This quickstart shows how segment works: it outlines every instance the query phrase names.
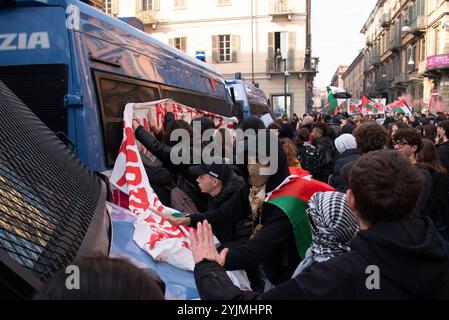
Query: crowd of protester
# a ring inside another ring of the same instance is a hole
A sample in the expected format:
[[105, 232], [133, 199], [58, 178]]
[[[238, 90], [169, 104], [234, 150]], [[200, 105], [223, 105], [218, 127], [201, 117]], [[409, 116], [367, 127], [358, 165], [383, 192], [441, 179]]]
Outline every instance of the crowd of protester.
[[[136, 139], [161, 162], [157, 166], [148, 159], [144, 163], [151, 184], [163, 203], [185, 213], [185, 217], [170, 217], [171, 224], [190, 226], [194, 259], [196, 263], [194, 274], [199, 294], [204, 299], [374, 299], [449, 298], [449, 116], [441, 113], [434, 115], [415, 114], [408, 116], [397, 114], [381, 118], [377, 116], [349, 115], [343, 112], [336, 115], [316, 114], [279, 118], [267, 126], [255, 115], [245, 119], [240, 125], [241, 129], [267, 130], [267, 138], [279, 141], [275, 150], [267, 143], [270, 154], [277, 153], [277, 171], [269, 176], [260, 173], [267, 163], [258, 157], [253, 164], [245, 157], [245, 164], [237, 164], [222, 156], [213, 164], [173, 164], [170, 155], [175, 144], [186, 142], [170, 140], [171, 131], [184, 128], [192, 136], [193, 121], [200, 122], [202, 132], [214, 128], [214, 123], [206, 118], [194, 119], [190, 125], [168, 113], [162, 130], [150, 124], [150, 132], [133, 121]], [[290, 175], [291, 167], [309, 172], [311, 177], [335, 188], [333, 192], [316, 193], [309, 201], [308, 217], [313, 239], [312, 244], [302, 260], [298, 254], [290, 220], [278, 207], [264, 201], [266, 194], [275, 189]], [[234, 286], [226, 274], [225, 270], [245, 270], [254, 291], [244, 292]], [[132, 297], [161, 298], [161, 288], [152, 284], [155, 280], [133, 271], [126, 276], [147, 283], [149, 294], [132, 293]], [[379, 269], [380, 288], [366, 286], [367, 270], [371, 265]], [[213, 139], [202, 143], [201, 150], [209, 143], [222, 143], [227, 130], [217, 130]], [[53, 293], [51, 285], [39, 297], [64, 297], [64, 293]], [[218, 249], [212, 241], [214, 234], [220, 242]], [[198, 152], [191, 143], [191, 156]], [[107, 265], [111, 273], [115, 272], [113, 265]]]

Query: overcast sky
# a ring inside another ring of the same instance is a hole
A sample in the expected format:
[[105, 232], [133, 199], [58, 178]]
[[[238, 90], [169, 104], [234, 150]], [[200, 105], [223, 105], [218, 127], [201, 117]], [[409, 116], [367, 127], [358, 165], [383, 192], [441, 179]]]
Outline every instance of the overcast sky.
[[312, 0], [312, 47], [313, 57], [320, 57], [319, 72], [315, 80], [315, 86], [320, 88], [329, 85], [332, 77], [339, 64], [349, 65], [355, 58], [363, 47], [365, 38], [360, 32], [369, 15], [374, 8], [377, 0]]

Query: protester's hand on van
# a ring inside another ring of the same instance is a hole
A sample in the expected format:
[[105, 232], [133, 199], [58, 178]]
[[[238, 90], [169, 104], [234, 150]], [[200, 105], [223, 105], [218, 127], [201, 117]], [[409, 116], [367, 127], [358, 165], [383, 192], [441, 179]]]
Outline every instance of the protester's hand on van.
[[216, 248], [214, 241], [214, 236], [210, 225], [205, 219], [203, 223], [198, 222], [196, 230], [192, 228], [190, 231], [190, 237], [192, 245], [192, 251], [195, 264], [203, 260], [203, 259], [214, 260], [222, 266], [224, 265], [227, 253], [229, 252], [229, 249], [225, 248], [219, 254]]
[[152, 120], [151, 117], [148, 119], [149, 123], [149, 127], [152, 132], [157, 135], [161, 132], [161, 129], [158, 127], [156, 125]]
[[176, 225], [177, 226], [181, 225], [185, 226], [189, 226], [191, 222], [191, 220], [189, 217], [177, 218], [179, 217], [168, 216], [167, 219], [172, 225]]
[[138, 121], [140, 120], [134, 119], [132, 121], [132, 125], [134, 132], [140, 125], [141, 127], [141, 123]]

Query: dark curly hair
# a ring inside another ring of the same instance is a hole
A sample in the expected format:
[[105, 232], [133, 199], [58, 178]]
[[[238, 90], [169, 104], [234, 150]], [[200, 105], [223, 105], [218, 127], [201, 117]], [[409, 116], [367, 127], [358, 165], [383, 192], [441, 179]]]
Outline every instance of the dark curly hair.
[[358, 149], [361, 154], [364, 154], [373, 151], [383, 149], [387, 141], [387, 133], [385, 129], [381, 126], [374, 122], [368, 122], [360, 125], [354, 132], [354, 136], [356, 140]]
[[303, 145], [304, 143], [309, 141], [310, 133], [310, 131], [305, 127], [301, 128], [297, 131], [297, 133], [295, 143], [299, 145]]
[[401, 142], [405, 142], [413, 146], [417, 146], [417, 150], [416, 150], [415, 154], [419, 153], [423, 147], [423, 143], [421, 138], [419, 134], [415, 129], [409, 128], [407, 129], [399, 129], [393, 136], [393, 140], [392, 138], [393, 143]]
[[414, 165], [404, 156], [400, 153], [392, 150], [378, 150], [366, 154], [356, 161], [351, 170], [349, 176], [349, 187], [354, 195], [357, 209], [359, 215], [364, 221], [368, 222], [371, 226], [379, 222], [397, 221], [405, 219], [412, 216], [413, 210], [421, 193], [423, 186], [423, 178]]
[[449, 120], [443, 120], [445, 121], [438, 122], [438, 127], [444, 128], [442, 129], [445, 131], [445, 135], [449, 140]]

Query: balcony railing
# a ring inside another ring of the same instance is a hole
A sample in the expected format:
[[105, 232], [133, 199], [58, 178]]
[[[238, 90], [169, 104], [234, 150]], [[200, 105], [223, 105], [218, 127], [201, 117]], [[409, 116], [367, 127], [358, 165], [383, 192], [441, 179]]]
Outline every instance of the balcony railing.
[[136, 18], [140, 19], [144, 24], [151, 24], [156, 22], [155, 13], [155, 11], [149, 10], [145, 11], [141, 11], [136, 13]]
[[422, 16], [419, 16], [414, 20], [411, 22], [410, 27], [413, 33], [415, 34], [425, 32], [427, 28], [427, 18], [428, 17], [420, 15]]
[[393, 52], [399, 51], [401, 46], [401, 38], [399, 37], [394, 37], [389, 43], [389, 50]]
[[371, 46], [373, 43], [373, 39], [372, 41], [371, 37], [366, 37], [366, 38], [365, 42], [367, 46]]
[[307, 55], [304, 61], [304, 67], [303, 71], [306, 72], [318, 73], [318, 69], [319, 59], [320, 58], [314, 57], [315, 58], [307, 57]]
[[406, 73], [402, 73], [397, 75], [394, 77], [394, 84], [397, 85], [407, 85], [409, 81], [408, 76]]
[[375, 55], [371, 57], [370, 61], [372, 65], [376, 65], [380, 64], [380, 57], [377, 55]]
[[289, 0], [271, 0], [269, 10], [269, 14], [273, 16], [291, 15], [291, 14], [295, 13], [299, 13], [299, 9], [295, 5], [295, 1]]
[[382, 28], [388, 28], [390, 26], [391, 20], [390, 15], [389, 13], [385, 13], [381, 18], [380, 20], [380, 24]]
[[390, 82], [386, 80], [383, 80], [379, 81], [376, 85], [377, 90], [380, 90], [381, 91], [389, 89], [390, 85]]
[[[266, 64], [267, 69], [267, 73], [284, 73], [285, 69], [285, 63], [286, 65], [286, 71], [293, 72], [299, 72], [303, 70], [304, 62], [304, 60], [300, 59], [289, 59], [281, 60], [271, 59], [267, 59]], [[301, 68], [298, 67], [301, 66]]]

